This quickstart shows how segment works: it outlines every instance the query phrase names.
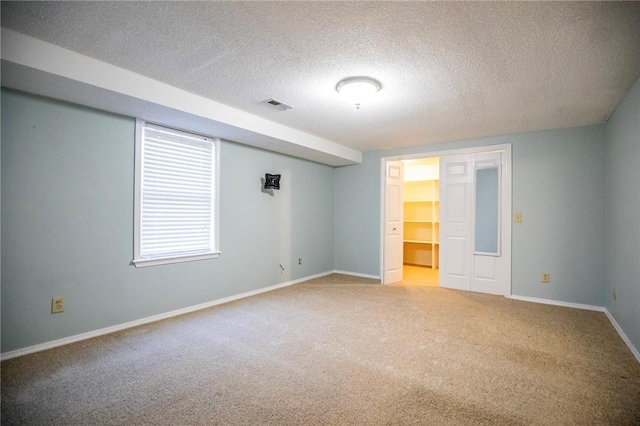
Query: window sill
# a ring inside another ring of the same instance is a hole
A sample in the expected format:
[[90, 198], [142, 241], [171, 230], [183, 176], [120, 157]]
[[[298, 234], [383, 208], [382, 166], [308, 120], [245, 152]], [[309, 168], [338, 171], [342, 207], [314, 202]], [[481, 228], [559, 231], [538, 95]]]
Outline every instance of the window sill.
[[202, 254], [192, 255], [178, 256], [158, 258], [146, 259], [134, 259], [132, 262], [137, 268], [144, 267], [161, 265], [179, 263], [202, 260], [210, 259], [214, 259], [220, 256], [221, 252], [214, 252]]

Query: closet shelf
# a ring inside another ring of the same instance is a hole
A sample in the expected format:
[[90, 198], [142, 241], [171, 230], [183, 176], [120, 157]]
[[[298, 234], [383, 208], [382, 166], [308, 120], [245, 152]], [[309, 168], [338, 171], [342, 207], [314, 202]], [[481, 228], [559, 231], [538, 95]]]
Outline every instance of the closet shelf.
[[[439, 222], [439, 182], [436, 178], [431, 180], [404, 181], [404, 213], [403, 221], [404, 225], [403, 238], [404, 243], [403, 250], [405, 264], [410, 264], [430, 267], [436, 270], [439, 266]], [[438, 172], [427, 168], [433, 165], [418, 165], [413, 168], [422, 167], [422, 175], [437, 176]]]

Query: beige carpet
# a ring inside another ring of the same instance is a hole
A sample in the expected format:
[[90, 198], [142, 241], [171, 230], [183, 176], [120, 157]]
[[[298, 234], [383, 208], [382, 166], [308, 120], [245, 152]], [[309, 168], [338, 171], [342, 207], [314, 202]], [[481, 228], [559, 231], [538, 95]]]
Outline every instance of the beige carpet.
[[374, 286], [372, 280], [333, 275], [203, 311], [3, 362], [1, 366], [2, 424], [88, 424], [351, 425], [447, 425], [470, 424], [525, 425], [592, 424], [631, 425], [640, 423], [640, 366], [602, 313], [527, 303], [494, 296], [429, 287]]

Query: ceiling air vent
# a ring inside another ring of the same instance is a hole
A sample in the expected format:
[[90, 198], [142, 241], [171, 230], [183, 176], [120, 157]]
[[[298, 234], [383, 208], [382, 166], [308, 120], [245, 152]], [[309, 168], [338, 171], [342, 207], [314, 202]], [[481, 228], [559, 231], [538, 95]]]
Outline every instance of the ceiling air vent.
[[293, 107], [289, 105], [283, 103], [274, 99], [270, 99], [263, 101], [265, 103], [275, 107], [283, 111], [293, 109]]

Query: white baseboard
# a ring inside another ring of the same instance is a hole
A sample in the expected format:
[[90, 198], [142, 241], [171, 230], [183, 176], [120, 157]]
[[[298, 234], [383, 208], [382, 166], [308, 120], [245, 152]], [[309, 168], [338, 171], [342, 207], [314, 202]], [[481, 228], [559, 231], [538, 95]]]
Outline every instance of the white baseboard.
[[[181, 315], [252, 296], [289, 286], [305, 281], [335, 273], [375, 279], [380, 279], [379, 276], [333, 270], [255, 290], [224, 298], [152, 316], [105, 328], [19, 349], [0, 354], [1, 361], [57, 347], [142, 325]], [[610, 312], [604, 307], [529, 297], [512, 295], [507, 298], [529, 302], [596, 311], [605, 313], [615, 329], [629, 348], [640, 364], [640, 353], [631, 342]]]
[[0, 360], [5, 360], [69, 344], [138, 326], [158, 321], [196, 311], [237, 300], [293, 285], [301, 282], [331, 274], [335, 271], [325, 272], [251, 291], [228, 297], [207, 302], [136, 320], [88, 332], [35, 345], [0, 354]]
[[609, 310], [605, 308], [604, 312], [611, 323], [623, 340], [627, 345], [635, 357], [639, 364], [640, 362], [640, 351], [635, 347], [631, 341], [624, 332], [613, 316], [609, 311]]
[[558, 306], [595, 311], [602, 312], [606, 315], [609, 320], [622, 339], [631, 351], [635, 358], [640, 364], [640, 353], [630, 340], [626, 335], [613, 316], [606, 307], [591, 305], [578, 304], [574, 303], [558, 301], [546, 299], [512, 295], [507, 297], [512, 299], [524, 301]]
[[530, 297], [522, 296], [513, 295], [505, 297], [517, 300], [535, 303], [545, 304], [564, 307], [587, 310], [602, 312], [605, 312], [606, 308], [600, 306], [581, 304], [539, 298]]
[[333, 270], [332, 273], [348, 275], [365, 278], [378, 279], [380, 279], [380, 276], [365, 274], [352, 272], [337, 270]]

